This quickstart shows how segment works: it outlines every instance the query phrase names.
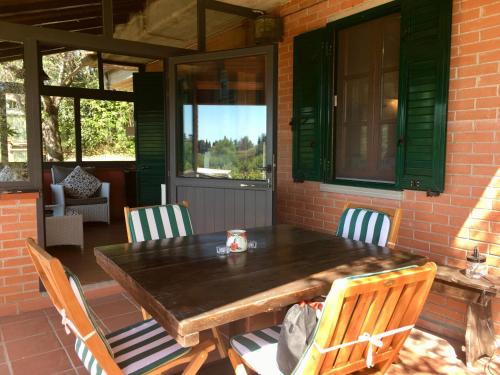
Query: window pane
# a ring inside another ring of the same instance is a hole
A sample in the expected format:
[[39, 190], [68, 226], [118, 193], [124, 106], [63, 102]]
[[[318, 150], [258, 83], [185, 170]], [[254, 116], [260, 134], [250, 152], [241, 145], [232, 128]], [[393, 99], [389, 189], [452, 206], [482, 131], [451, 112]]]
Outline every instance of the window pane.
[[256, 56], [219, 61], [177, 65], [178, 123], [182, 124], [182, 163], [179, 167], [179, 175], [186, 177], [220, 178], [233, 179], [264, 180], [266, 125], [265, 87], [264, 83], [265, 61], [263, 56]]
[[27, 162], [28, 162], [26, 118], [25, 111], [24, 67], [23, 60], [23, 45], [18, 43], [0, 42], [4, 46], [9, 48], [13, 56], [5, 59], [0, 62], [0, 182], [27, 181], [28, 177]]
[[396, 124], [398, 101], [399, 67], [399, 14], [391, 15], [343, 29], [338, 32], [338, 63], [337, 68], [338, 106], [336, 116], [336, 157], [335, 170], [336, 178], [386, 182], [395, 182]]
[[44, 82], [46, 85], [88, 88], [98, 89], [99, 85], [97, 63], [97, 56], [95, 52], [82, 50], [68, 51], [46, 55], [42, 57], [43, 70], [47, 76]]
[[133, 103], [112, 101], [81, 99], [81, 124], [82, 161], [131, 161], [135, 160], [135, 140], [133, 108]]
[[139, 71], [138, 67], [130, 66], [120, 65], [109, 63], [103, 63], [104, 90], [124, 91], [133, 92], [133, 84], [132, 79], [133, 73], [137, 73]]
[[43, 161], [55, 161], [59, 162], [66, 161], [76, 161], [75, 130], [74, 107], [74, 99], [72, 98], [45, 96], [41, 96], [42, 108], [42, 127], [43, 149]]

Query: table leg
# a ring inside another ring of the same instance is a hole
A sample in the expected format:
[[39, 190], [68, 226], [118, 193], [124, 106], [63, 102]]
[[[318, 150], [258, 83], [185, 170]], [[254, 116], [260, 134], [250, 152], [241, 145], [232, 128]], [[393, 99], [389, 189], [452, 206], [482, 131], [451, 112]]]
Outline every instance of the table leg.
[[216, 328], [212, 328], [212, 333], [217, 343], [217, 348], [221, 359], [223, 359], [227, 357], [227, 349], [224, 342], [220, 332], [219, 333], [218, 327], [214, 327]]
[[491, 297], [483, 294], [480, 298], [478, 302], [473, 302], [469, 303], [467, 311], [467, 324], [465, 338], [466, 359], [467, 367], [472, 368], [477, 359], [485, 355], [492, 356], [495, 351], [495, 336], [493, 327], [491, 307]]

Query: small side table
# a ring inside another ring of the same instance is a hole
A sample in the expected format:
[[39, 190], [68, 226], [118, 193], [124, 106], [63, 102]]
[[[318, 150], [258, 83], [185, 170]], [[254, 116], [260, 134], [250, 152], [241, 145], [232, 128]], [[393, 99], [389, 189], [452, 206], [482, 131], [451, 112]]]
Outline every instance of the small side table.
[[63, 245], [75, 245], [80, 246], [82, 254], [84, 250], [83, 225], [83, 216], [80, 214], [73, 214], [75, 215], [51, 216], [47, 216], [45, 219], [46, 246]]
[[491, 306], [492, 299], [500, 296], [500, 278], [490, 275], [486, 278], [478, 279], [473, 279], [467, 278], [462, 270], [452, 267], [439, 265], [432, 291], [441, 294], [464, 301], [468, 304], [467, 313], [467, 321], [465, 337], [465, 350], [467, 367], [472, 368], [477, 359], [485, 355], [490, 356], [494, 354], [496, 348]]

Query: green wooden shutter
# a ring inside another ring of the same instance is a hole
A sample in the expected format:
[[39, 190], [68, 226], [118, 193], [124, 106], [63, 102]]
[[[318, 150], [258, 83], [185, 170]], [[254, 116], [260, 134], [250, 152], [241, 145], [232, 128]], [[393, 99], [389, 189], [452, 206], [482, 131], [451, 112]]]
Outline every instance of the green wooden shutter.
[[440, 192], [444, 190], [446, 132], [451, 26], [451, 0], [402, 0], [400, 83], [398, 122], [398, 144], [397, 183], [399, 188]]
[[137, 177], [137, 204], [140, 206], [161, 204], [161, 192], [160, 185], [166, 181], [165, 176], [166, 152], [164, 104], [164, 82], [163, 73], [149, 72], [147, 73], [137, 73], [133, 75], [134, 93], [134, 112], [136, 123], [136, 155]]
[[323, 173], [323, 157], [322, 130], [324, 126], [325, 111], [323, 107], [324, 103], [326, 52], [327, 48], [325, 43], [326, 29], [322, 28], [299, 35], [294, 38], [293, 95], [293, 166], [292, 170], [294, 181], [301, 181], [308, 180], [321, 181]]

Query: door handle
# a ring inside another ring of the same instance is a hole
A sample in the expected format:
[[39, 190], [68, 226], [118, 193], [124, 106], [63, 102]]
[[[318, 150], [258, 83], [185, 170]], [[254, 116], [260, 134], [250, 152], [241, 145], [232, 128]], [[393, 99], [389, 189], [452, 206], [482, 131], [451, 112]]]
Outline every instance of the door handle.
[[241, 182], [240, 187], [256, 187], [256, 185], [252, 184], [248, 184], [242, 183]]
[[150, 169], [150, 166], [142, 166], [138, 169], [143, 170]]

